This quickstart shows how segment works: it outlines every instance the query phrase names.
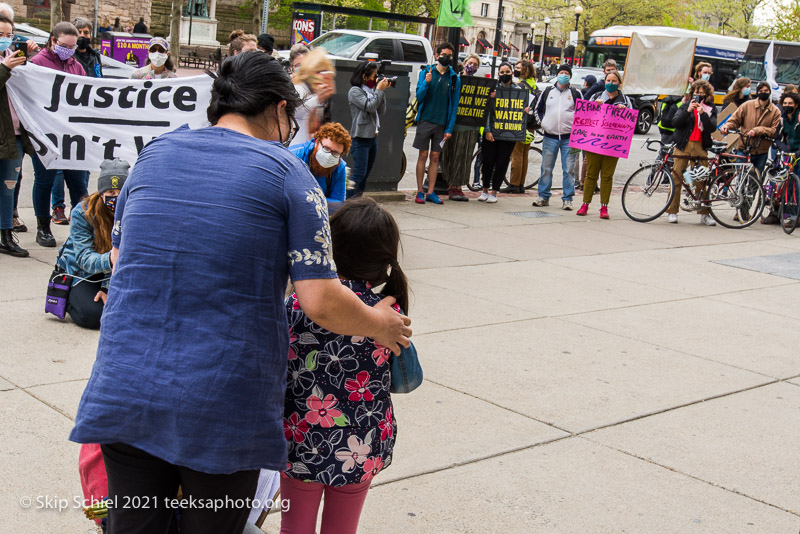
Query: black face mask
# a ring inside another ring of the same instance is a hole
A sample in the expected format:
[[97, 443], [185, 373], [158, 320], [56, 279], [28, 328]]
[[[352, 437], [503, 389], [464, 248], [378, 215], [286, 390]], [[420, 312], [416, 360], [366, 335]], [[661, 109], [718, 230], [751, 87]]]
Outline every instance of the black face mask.
[[757, 97], [758, 97], [759, 100], [764, 101], [768, 100], [770, 96], [768, 93], [758, 93]]
[[784, 106], [783, 108], [783, 112], [786, 114], [791, 114], [794, 112], [795, 108], [794, 106]]
[[440, 55], [438, 59], [439, 64], [444, 67], [450, 66], [451, 60], [450, 56], [446, 55]]
[[499, 81], [504, 84], [507, 84], [512, 81], [512, 75], [510, 74], [503, 74], [499, 76]]
[[86, 37], [79, 37], [77, 40], [77, 49], [82, 50], [86, 49], [90, 46], [91, 42], [91, 39]]

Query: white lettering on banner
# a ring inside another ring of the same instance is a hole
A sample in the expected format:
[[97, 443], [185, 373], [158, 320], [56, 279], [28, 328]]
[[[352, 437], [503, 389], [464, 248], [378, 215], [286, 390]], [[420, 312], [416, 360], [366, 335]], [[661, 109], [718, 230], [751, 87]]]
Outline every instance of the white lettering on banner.
[[205, 75], [192, 77], [157, 80], [132, 80], [100, 79], [67, 74], [28, 63], [14, 69], [7, 85], [12, 103], [23, 127], [28, 133], [44, 166], [49, 169], [97, 170], [103, 160], [118, 157], [133, 164], [144, 146], [153, 139], [184, 124], [196, 129], [207, 125], [206, 110], [210, 101], [211, 78]]
[[311, 20], [304, 20], [298, 19], [294, 21], [294, 30], [301, 32], [311, 33], [314, 32], [315, 21]]

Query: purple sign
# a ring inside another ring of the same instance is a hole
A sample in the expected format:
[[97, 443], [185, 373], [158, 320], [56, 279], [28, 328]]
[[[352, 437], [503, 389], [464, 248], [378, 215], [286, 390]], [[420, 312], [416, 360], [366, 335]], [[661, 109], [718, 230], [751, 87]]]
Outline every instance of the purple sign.
[[[111, 45], [111, 57], [116, 60], [137, 68], [143, 67], [146, 64], [148, 56], [148, 49], [149, 39], [145, 38], [127, 37], [115, 37]], [[105, 39], [102, 44], [105, 46]]]
[[112, 47], [111, 44], [111, 40], [106, 39], [102, 39], [101, 42], [101, 54], [107, 57], [111, 57], [111, 51]]

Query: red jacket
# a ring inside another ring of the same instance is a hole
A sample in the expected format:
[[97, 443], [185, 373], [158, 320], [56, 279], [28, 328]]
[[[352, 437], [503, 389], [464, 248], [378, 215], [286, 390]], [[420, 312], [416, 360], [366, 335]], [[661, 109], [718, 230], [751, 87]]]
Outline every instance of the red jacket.
[[85, 76], [86, 74], [80, 63], [72, 57], [63, 62], [54, 51], [48, 48], [44, 48], [40, 52], [30, 59], [31, 63], [41, 66], [68, 73]]

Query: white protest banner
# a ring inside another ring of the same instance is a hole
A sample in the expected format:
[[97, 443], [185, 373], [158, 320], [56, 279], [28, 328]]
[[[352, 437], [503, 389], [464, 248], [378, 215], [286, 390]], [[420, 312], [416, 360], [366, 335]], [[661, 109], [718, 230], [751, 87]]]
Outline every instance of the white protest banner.
[[50, 169], [98, 170], [102, 160], [117, 157], [134, 164], [142, 148], [154, 138], [185, 124], [195, 128], [207, 125], [206, 111], [209, 103], [212, 79], [207, 75], [191, 77], [156, 80], [127, 80], [91, 78], [68, 74], [28, 63], [13, 70], [11, 79], [7, 83], [11, 100], [22, 125], [29, 134], [43, 164]]
[[623, 87], [626, 94], [650, 94], [683, 95], [686, 90], [688, 77], [690, 76], [697, 38], [689, 38], [644, 34], [633, 32], [624, 69]]

